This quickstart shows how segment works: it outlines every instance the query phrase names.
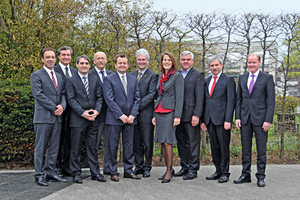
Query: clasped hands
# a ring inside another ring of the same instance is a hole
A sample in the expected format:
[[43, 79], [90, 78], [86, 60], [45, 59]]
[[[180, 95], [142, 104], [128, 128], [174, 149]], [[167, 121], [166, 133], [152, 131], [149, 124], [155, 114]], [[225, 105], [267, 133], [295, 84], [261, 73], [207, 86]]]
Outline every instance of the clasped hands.
[[130, 116], [122, 115], [120, 118], [120, 119], [124, 124], [129, 123], [127, 124], [132, 124], [133, 123], [135, 118], [131, 115]]
[[64, 109], [61, 105], [57, 105], [56, 108], [57, 108], [54, 112], [55, 115], [59, 116], [63, 113]]
[[98, 115], [99, 114], [98, 111], [91, 109], [89, 110], [84, 111], [83, 115], [82, 116], [86, 119], [90, 121], [95, 121], [95, 119]]

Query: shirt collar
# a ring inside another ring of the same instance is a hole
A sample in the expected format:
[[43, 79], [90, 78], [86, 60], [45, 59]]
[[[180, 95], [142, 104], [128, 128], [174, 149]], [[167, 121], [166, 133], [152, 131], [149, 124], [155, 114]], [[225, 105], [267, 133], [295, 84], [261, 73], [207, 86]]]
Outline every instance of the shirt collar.
[[83, 76], [84, 77], [87, 79], [88, 79], [88, 74], [86, 75], [85, 76], [78, 72], [78, 74], [82, 80]]
[[[101, 70], [99, 70], [96, 66], [95, 68], [98, 74], [101, 72]], [[105, 74], [106, 70], [105, 67], [102, 71], [103, 71]]]
[[182, 74], [186, 74], [194, 67], [192, 67], [190, 68], [184, 72], [183, 71], [181, 67], [180, 71]]
[[51, 71], [49, 68], [48, 68], [44, 66], [43, 67], [49, 75], [51, 72], [54, 72], [53, 68]]
[[260, 70], [261, 69], [258, 70], [253, 74], [250, 72], [249, 71], [249, 76], [250, 78], [252, 74], [253, 75], [256, 77], [258, 77]]
[[64, 70], [67, 66], [69, 68], [69, 63], [66, 67], [65, 65], [63, 65], [60, 61], [59, 64]]
[[144, 70], [142, 71], [140, 71], [138, 68], [138, 74], [141, 72], [142, 74], [142, 75], [147, 71], [148, 67]]

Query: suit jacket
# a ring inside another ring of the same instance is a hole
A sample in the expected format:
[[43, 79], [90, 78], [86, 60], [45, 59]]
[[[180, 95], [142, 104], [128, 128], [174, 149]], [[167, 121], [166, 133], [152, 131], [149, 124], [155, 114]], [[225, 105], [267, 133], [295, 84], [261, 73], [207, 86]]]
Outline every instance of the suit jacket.
[[57, 84], [58, 86], [56, 91], [52, 80], [47, 72], [43, 67], [41, 69], [33, 73], [31, 76], [30, 85], [31, 83], [32, 92], [35, 99], [35, 107], [34, 114], [33, 123], [54, 123], [56, 118], [61, 124], [62, 120], [62, 116], [56, 116], [53, 112], [57, 109], [56, 106], [61, 105], [64, 109], [66, 108], [65, 87], [65, 82], [62, 77], [58, 73], [54, 72], [56, 76], [57, 80]]
[[[142, 77], [138, 83], [139, 87], [140, 97], [141, 99], [139, 105], [139, 110], [138, 119], [139, 123], [152, 123], [153, 114], [154, 108], [154, 101], [156, 97], [156, 87], [158, 79], [158, 74], [153, 71], [147, 68]], [[134, 76], [138, 78], [138, 70], [134, 71], [129, 74]]]
[[[106, 115], [107, 109], [107, 104], [106, 104], [104, 99], [103, 98], [102, 108], [100, 114], [100, 120], [101, 122], [105, 122]], [[103, 90], [103, 84], [95, 68], [93, 68], [93, 69], [89, 71], [89, 75], [94, 76], [98, 78], [99, 78], [100, 82], [100, 84]], [[106, 70], [107, 75], [109, 75], [113, 73], [112, 71]]]
[[249, 117], [254, 125], [261, 125], [265, 122], [270, 122], [272, 124], [275, 107], [275, 87], [273, 79], [273, 76], [266, 73], [260, 71], [258, 75], [257, 79], [253, 87], [251, 95], [250, 95], [248, 90], [247, 83], [249, 72], [244, 74], [239, 77], [237, 93], [236, 108], [236, 119], [240, 119], [242, 124], [246, 124]]
[[[84, 85], [78, 73], [75, 73], [68, 79], [66, 84], [67, 96], [68, 102], [71, 108], [70, 121], [70, 127], [83, 127], [90, 121], [81, 116], [84, 112], [84, 111], [92, 109], [96, 110], [100, 113], [102, 106], [103, 99], [102, 90], [99, 79], [93, 76], [88, 76], [89, 92], [88, 96]], [[97, 126], [100, 124], [100, 120], [99, 116], [91, 123], [95, 126]]]
[[[66, 84], [67, 77], [66, 77], [64, 72], [62, 70], [59, 64], [58, 64], [54, 66], [54, 71], [60, 74], [63, 79], [65, 82]], [[63, 117], [65, 120], [69, 118], [71, 110], [70, 106], [67, 104], [69, 103], [67, 103], [64, 113], [63, 112]], [[72, 75], [77, 74], [75, 73], [79, 73], [78, 72], [75, 68], [71, 67], [70, 68]]]
[[[165, 82], [164, 87], [165, 90], [162, 96], [159, 94], [158, 87], [160, 83], [158, 80], [157, 87], [157, 95], [158, 95], [157, 99], [155, 103], [155, 107], [156, 109], [159, 104], [160, 101], [161, 103], [161, 107], [167, 109], [175, 109], [175, 113], [174, 117], [178, 117], [181, 118], [182, 116], [183, 105], [184, 95], [184, 80], [182, 76], [179, 72], [175, 71], [175, 73], [174, 74], [170, 76], [169, 80]], [[162, 73], [159, 78], [159, 81], [162, 75]]]
[[140, 97], [139, 93], [139, 89], [136, 77], [132, 76], [133, 75], [126, 74], [127, 80], [127, 96], [126, 94], [123, 85], [119, 76], [117, 72], [116, 72], [104, 78], [103, 87], [104, 98], [107, 104], [106, 124], [113, 125], [125, 125], [119, 118], [124, 114], [127, 116], [132, 115], [135, 119], [133, 125], [137, 123], [136, 119], [139, 107]]
[[230, 76], [223, 73], [222, 73], [219, 78], [216, 84], [211, 97], [210, 96], [208, 89], [209, 88], [209, 84], [213, 76], [210, 77], [206, 79], [205, 96], [204, 118], [204, 122], [206, 125], [209, 123], [210, 119], [214, 125], [224, 125], [224, 122], [228, 122], [232, 123], [234, 110], [235, 109], [236, 89], [236, 85], [233, 77]]
[[202, 116], [203, 112], [205, 87], [205, 83], [204, 74], [196, 69], [192, 67], [184, 79], [184, 98], [182, 116], [181, 121], [186, 122], [191, 122], [192, 116], [196, 116], [200, 118]]

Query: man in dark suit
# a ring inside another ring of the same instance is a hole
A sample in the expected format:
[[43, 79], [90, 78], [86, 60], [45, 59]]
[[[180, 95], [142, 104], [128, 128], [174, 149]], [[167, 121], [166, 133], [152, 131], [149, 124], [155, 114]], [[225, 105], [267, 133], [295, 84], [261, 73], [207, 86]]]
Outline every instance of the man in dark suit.
[[129, 67], [127, 55], [123, 54], [118, 54], [115, 59], [115, 64], [116, 72], [104, 78], [103, 89], [104, 97], [108, 107], [106, 117], [106, 124], [108, 125], [109, 141], [109, 165], [111, 177], [111, 180], [118, 182], [119, 180], [117, 172], [117, 154], [120, 135], [122, 131], [123, 152], [124, 178], [140, 179], [141, 177], [134, 174], [132, 169], [133, 167], [133, 146], [134, 126], [137, 122], [136, 119], [139, 107], [140, 96], [139, 95], [139, 89], [136, 77], [125, 73]]
[[[57, 172], [60, 176], [64, 175], [69, 176], [71, 176], [70, 169], [70, 161], [71, 139], [71, 129], [69, 125], [69, 121], [71, 108], [70, 107], [67, 102], [66, 108], [63, 114], [63, 120], [60, 141], [59, 148], [59, 152], [57, 158], [56, 168]], [[58, 64], [54, 66], [54, 71], [60, 74], [65, 82], [67, 78], [72, 77], [73, 74], [77, 73], [77, 70], [70, 66], [69, 64], [71, 61], [71, 57], [74, 51], [70, 48], [72, 47], [65, 46], [61, 46], [57, 51], [57, 56], [59, 60]]]
[[68, 102], [71, 108], [70, 121], [71, 132], [72, 134], [71, 140], [72, 144], [71, 149], [70, 166], [74, 179], [74, 183], [82, 183], [80, 162], [81, 156], [81, 146], [85, 137], [86, 148], [88, 161], [90, 167], [91, 177], [92, 180], [96, 180], [100, 182], [105, 182], [106, 180], [100, 172], [97, 154], [96, 142], [98, 129], [100, 123], [100, 119], [98, 116], [101, 110], [103, 98], [102, 91], [99, 78], [92, 76], [88, 76], [88, 72], [91, 64], [90, 58], [85, 55], [77, 57], [76, 65], [78, 69], [78, 73], [75, 73], [72, 77], [68, 79], [66, 85]]
[[136, 53], [136, 58], [137, 62], [138, 70], [132, 72], [129, 74], [136, 77], [138, 81], [140, 96], [141, 100], [140, 101], [138, 114], [137, 119], [137, 123], [134, 128], [134, 147], [133, 151], [134, 155], [134, 163], [136, 167], [134, 171], [134, 175], [143, 174], [144, 178], [150, 177], [150, 171], [152, 168], [153, 144], [153, 138], [154, 126], [152, 122], [154, 107], [154, 100], [156, 96], [156, 87], [158, 79], [158, 74], [148, 68], [150, 57], [148, 51], [145, 49], [139, 49]]
[[256, 54], [249, 54], [247, 61], [248, 68], [250, 72], [244, 74], [239, 77], [237, 93], [236, 108], [236, 126], [238, 130], [241, 130], [242, 156], [242, 167], [243, 165], [242, 173], [238, 180], [233, 181], [237, 184], [247, 182], [251, 182], [251, 152], [253, 132], [255, 133], [257, 152], [257, 169], [256, 178], [258, 179], [257, 184], [260, 188], [265, 186], [264, 178], [265, 180], [266, 156], [266, 146], [268, 135], [268, 131], [270, 128], [273, 118], [275, 107], [275, 88], [274, 81], [272, 76], [259, 70], [261, 62], [260, 56]]
[[[35, 141], [34, 157], [35, 169], [35, 177], [37, 185], [46, 186], [48, 185], [45, 179], [45, 171], [47, 175], [46, 178], [50, 180], [54, 180], [62, 182], [67, 182], [67, 180], [58, 176], [56, 172], [55, 167], [59, 146], [62, 118], [62, 113], [66, 107], [65, 90], [65, 82], [59, 74], [53, 71], [53, 67], [55, 64], [56, 59], [55, 54], [55, 50], [51, 48], [47, 48], [42, 51], [42, 61], [44, 65], [43, 68], [33, 73], [30, 80], [33, 95], [35, 99], [35, 106], [33, 123], [36, 136]], [[46, 151], [46, 157], [44, 158], [45, 149]]]
[[205, 100], [204, 114], [203, 118], [205, 122], [201, 124], [202, 131], [209, 131], [211, 149], [213, 161], [216, 169], [215, 173], [212, 175], [205, 178], [208, 180], [214, 180], [218, 179], [218, 183], [223, 183], [228, 182], [230, 174], [229, 172], [230, 156], [230, 148], [231, 126], [235, 107], [236, 89], [236, 85], [233, 77], [222, 73], [222, 66], [223, 68], [222, 59], [218, 56], [213, 56], [208, 61], [210, 70], [212, 74], [212, 76], [206, 79]]
[[[103, 165], [103, 173], [107, 175], [110, 175], [108, 160], [108, 138], [107, 127], [105, 124], [105, 120], [106, 116], [107, 106], [104, 100], [103, 99], [102, 108], [100, 114], [100, 124], [98, 128], [96, 147], [98, 149], [100, 145], [101, 137], [103, 134], [103, 154], [104, 158]], [[113, 73], [114, 72], [105, 69], [105, 66], [107, 62], [107, 58], [105, 53], [103, 52], [98, 52], [94, 54], [94, 62], [95, 66], [94, 69], [93, 69], [89, 71], [89, 75], [94, 76], [100, 79], [100, 84], [102, 88], [103, 85], [103, 81], [104, 77], [105, 77]]]
[[189, 51], [185, 51], [181, 53], [180, 58], [181, 70], [178, 71], [183, 75], [184, 81], [184, 98], [181, 122], [176, 129], [176, 135], [177, 141], [178, 151], [181, 161], [181, 170], [173, 175], [176, 176], [184, 176], [183, 179], [188, 180], [193, 179], [197, 177], [197, 172], [200, 167], [200, 128], [199, 119], [202, 115], [204, 102], [204, 94], [205, 82], [203, 73], [193, 68], [194, 58], [194, 54]]

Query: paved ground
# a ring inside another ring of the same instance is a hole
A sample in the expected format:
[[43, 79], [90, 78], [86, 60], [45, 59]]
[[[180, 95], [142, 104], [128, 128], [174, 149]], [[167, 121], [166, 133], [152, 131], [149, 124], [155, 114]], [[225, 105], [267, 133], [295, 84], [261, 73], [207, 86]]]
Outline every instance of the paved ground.
[[[275, 199], [300, 199], [300, 165], [267, 165], [266, 187], [262, 188], [257, 187], [255, 175], [256, 166], [252, 166], [252, 183], [248, 183], [237, 185], [231, 182], [239, 177], [241, 170], [241, 166], [235, 165], [230, 168], [231, 174], [229, 182], [220, 184], [216, 181], [208, 181], [204, 178], [214, 172], [214, 166], [202, 166], [198, 174], [198, 178], [186, 181], [179, 177], [172, 178], [171, 182], [163, 185], [157, 178], [165, 172], [165, 167], [154, 167], [151, 172], [151, 177], [140, 180], [123, 179], [123, 169], [119, 169], [120, 175], [120, 182], [117, 183], [110, 180], [110, 176], [105, 177], [109, 180], [105, 183], [102, 183], [90, 180], [89, 170], [84, 170], [82, 176], [83, 180], [83, 184], [73, 184], [71, 177], [69, 177], [70, 182], [66, 183], [50, 182], [48, 187], [37, 186], [34, 182], [33, 171], [0, 171], [0, 199], [19, 199], [26, 200], [43, 199], [48, 200], [71, 199], [103, 199], [107, 200], [114, 199], [136, 199], [147, 200], [158, 199], [162, 200], [177, 199], [207, 199], [211, 200], [218, 199]], [[180, 167], [174, 167], [175, 171], [179, 171]]]

